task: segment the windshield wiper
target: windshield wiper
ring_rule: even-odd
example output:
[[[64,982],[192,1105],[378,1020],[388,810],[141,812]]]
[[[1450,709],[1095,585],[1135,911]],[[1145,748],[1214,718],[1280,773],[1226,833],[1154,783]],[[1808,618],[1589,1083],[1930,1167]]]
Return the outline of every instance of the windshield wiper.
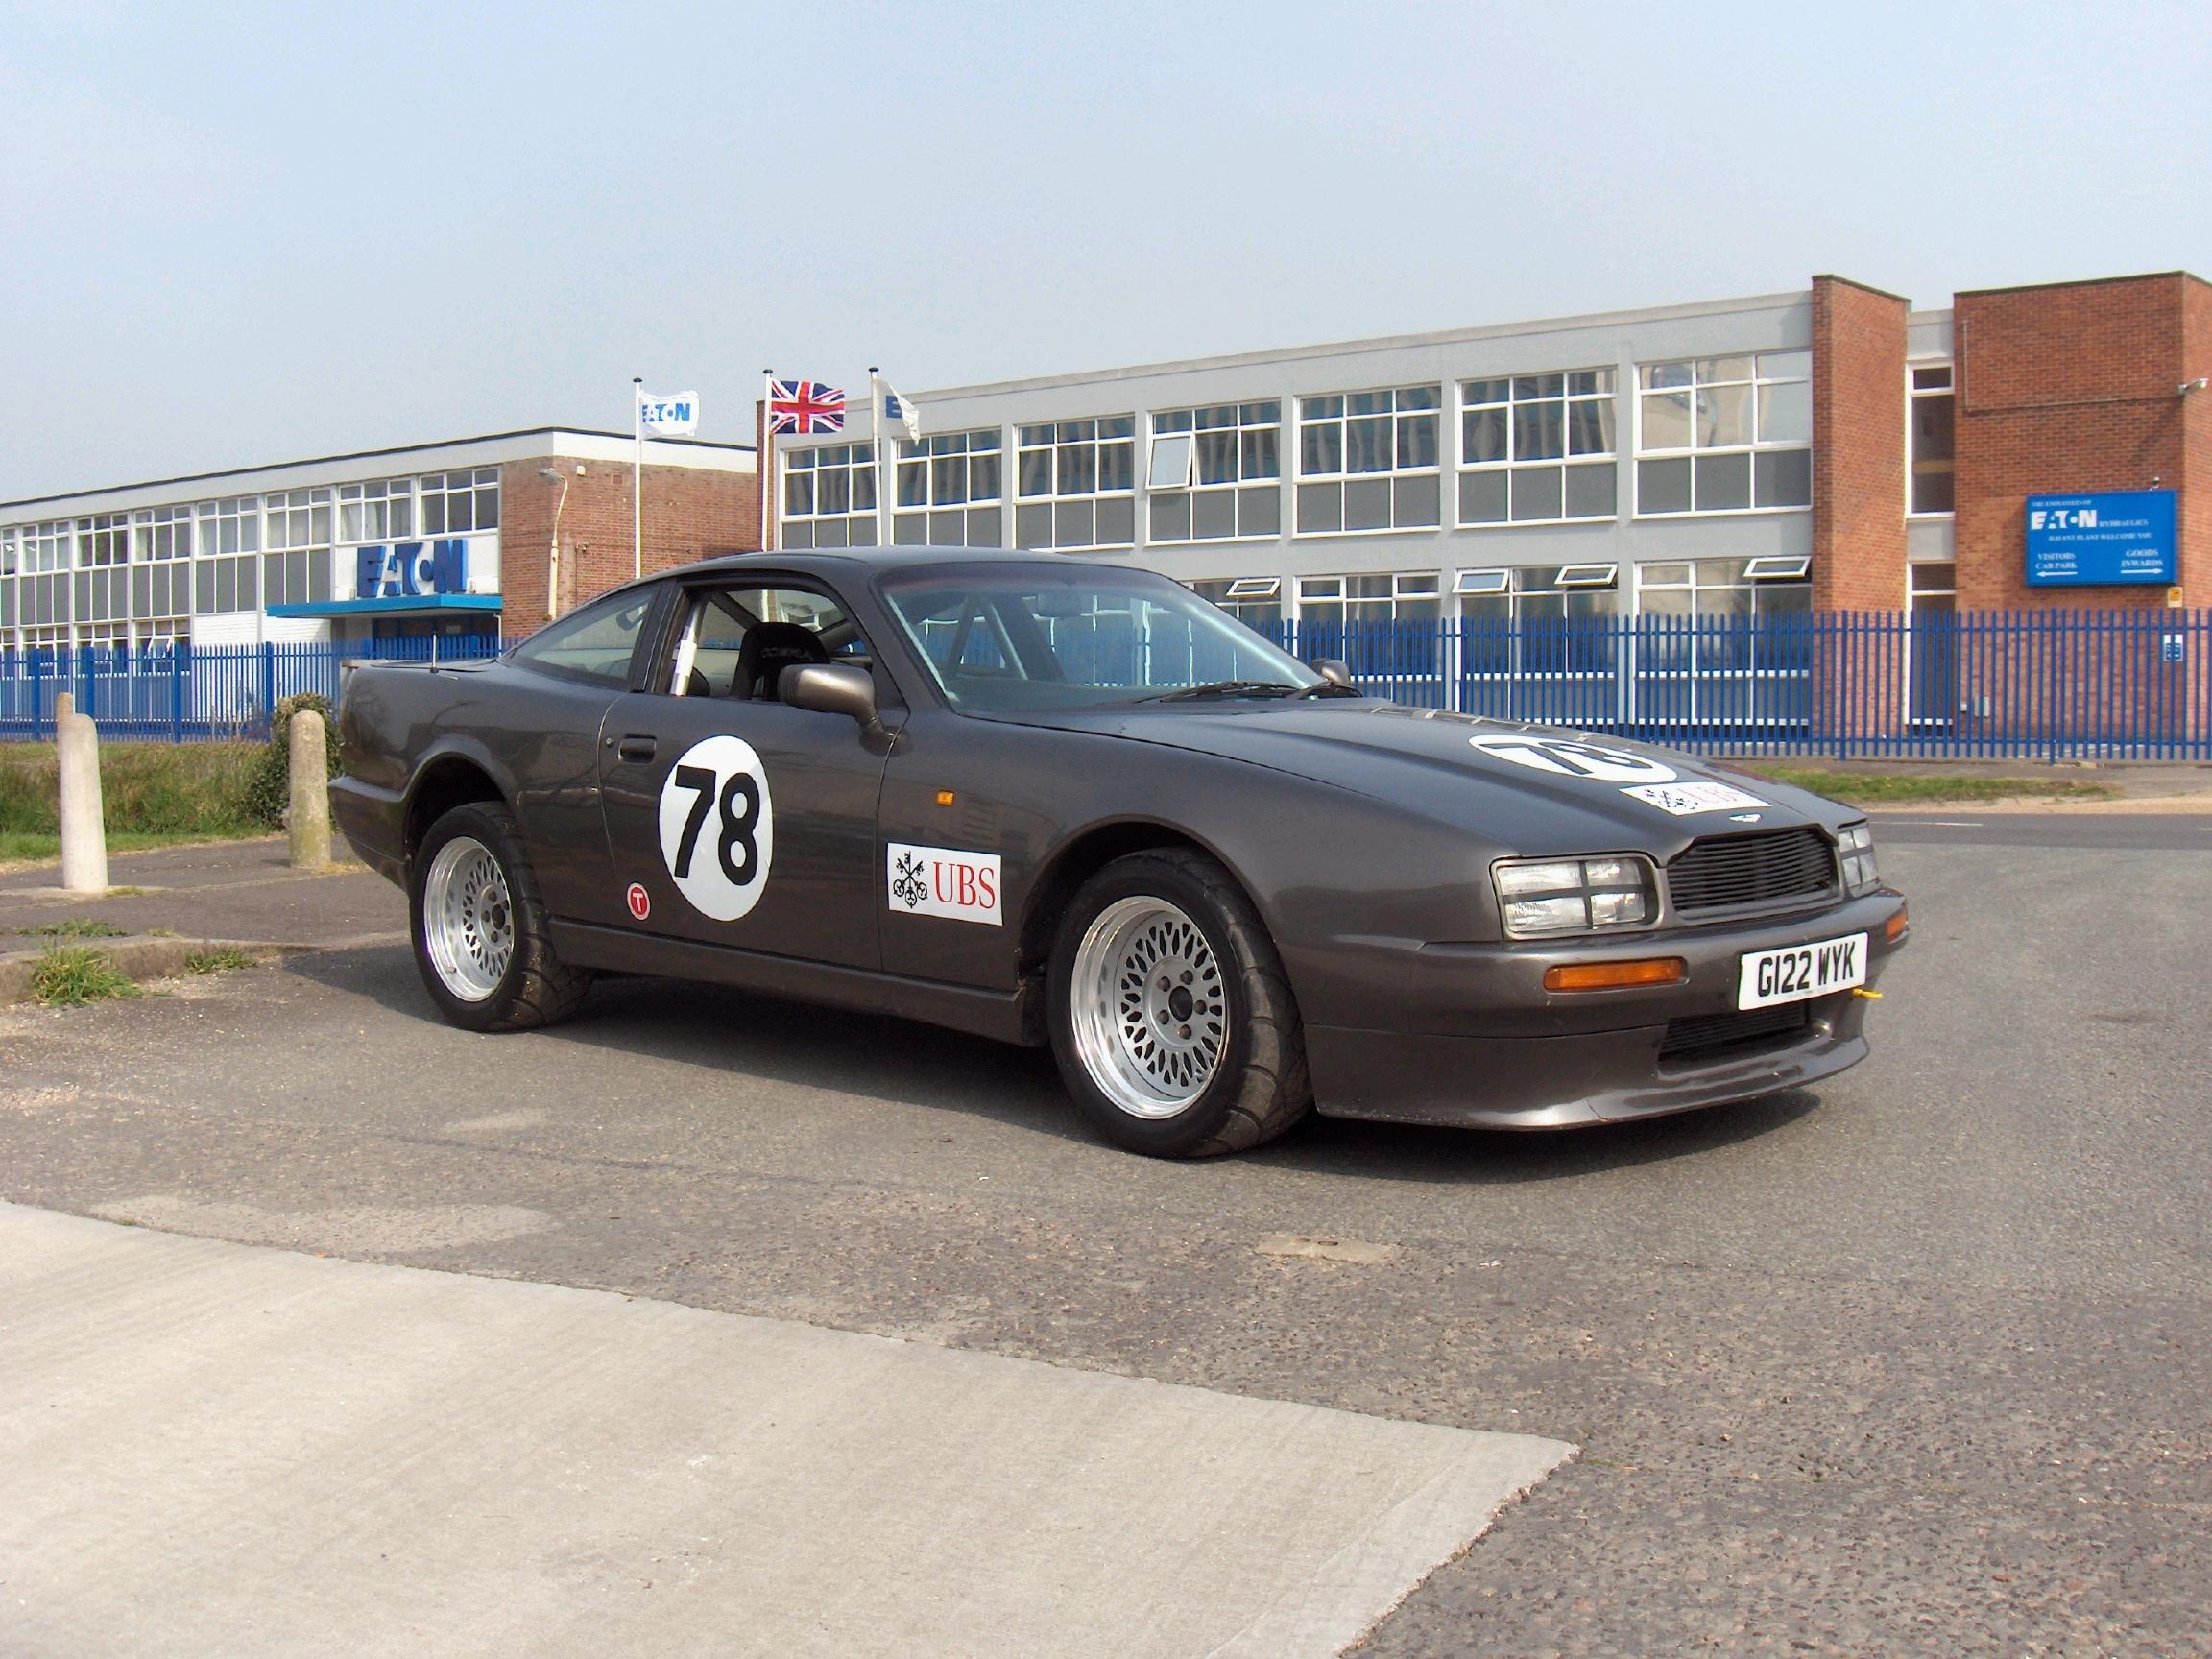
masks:
[[[1295,698],[1342,697],[1359,698],[1366,695],[1356,687],[1323,680],[1313,685],[1300,688],[1289,694]]]
[[[1282,697],[1297,694],[1298,688],[1279,683],[1248,680],[1226,680],[1185,687],[1135,699],[1139,703],[1161,702],[1226,697],[1264,695]]]

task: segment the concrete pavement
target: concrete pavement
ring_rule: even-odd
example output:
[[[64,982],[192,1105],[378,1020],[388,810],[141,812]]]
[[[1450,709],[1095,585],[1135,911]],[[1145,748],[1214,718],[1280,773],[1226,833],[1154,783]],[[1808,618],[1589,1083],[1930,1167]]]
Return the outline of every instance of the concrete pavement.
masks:
[[[963,1655],[1327,1657],[1349,1645],[1575,1449],[1553,1440],[1401,1422],[588,1290],[341,1262],[0,1205],[0,1649],[40,1655],[476,1654]]]

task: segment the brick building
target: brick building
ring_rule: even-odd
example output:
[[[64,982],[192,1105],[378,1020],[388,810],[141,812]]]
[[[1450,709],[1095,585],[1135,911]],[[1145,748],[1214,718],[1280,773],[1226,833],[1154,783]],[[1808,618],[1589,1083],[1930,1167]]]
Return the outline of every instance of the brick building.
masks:
[[[72,493],[0,505],[0,651],[95,645],[235,645],[514,637],[632,575],[634,441],[623,435],[569,428],[542,428]],[[751,446],[649,440],[642,468],[642,566],[649,571],[759,543],[757,477]]]

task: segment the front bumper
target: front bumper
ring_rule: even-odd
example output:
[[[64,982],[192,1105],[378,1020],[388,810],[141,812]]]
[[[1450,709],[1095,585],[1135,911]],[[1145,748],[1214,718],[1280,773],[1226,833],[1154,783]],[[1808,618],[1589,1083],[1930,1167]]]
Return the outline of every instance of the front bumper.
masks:
[[[1734,1015],[1740,957],[1744,953],[1863,932],[1868,938],[1867,987],[1905,939],[1888,940],[1885,928],[1903,907],[1902,898],[1886,890],[1808,914],[1752,924],[1527,945],[1426,945],[1404,951],[1400,1028],[1378,1030],[1308,1023],[1305,1039],[1318,1111],[1330,1116],[1473,1127],[1539,1129],[1596,1125],[1752,1098],[1832,1076],[1866,1056],[1863,1023],[1868,1000],[1847,991],[1810,1000],[1794,1029],[1760,1033],[1748,1018],[1743,1039],[1730,1044],[1724,1020],[1714,1042],[1685,1048],[1668,1042],[1675,1022]],[[1656,989],[1549,994],[1542,979],[1551,966],[1677,955],[1689,963],[1686,982]]]

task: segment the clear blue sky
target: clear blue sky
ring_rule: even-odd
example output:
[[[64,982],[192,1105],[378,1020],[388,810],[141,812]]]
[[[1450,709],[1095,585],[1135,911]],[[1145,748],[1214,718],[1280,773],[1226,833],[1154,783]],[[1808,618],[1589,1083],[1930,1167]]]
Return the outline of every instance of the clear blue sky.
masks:
[[[626,428],[628,379],[703,394],[706,437],[748,441],[761,365],[855,386],[872,360],[906,390],[1185,356],[1781,290],[1831,270],[1939,305],[1957,289],[2184,267],[2212,276],[2212,14],[2200,5],[1538,6],[1168,3],[332,7],[0,0],[0,497],[556,421]]]

